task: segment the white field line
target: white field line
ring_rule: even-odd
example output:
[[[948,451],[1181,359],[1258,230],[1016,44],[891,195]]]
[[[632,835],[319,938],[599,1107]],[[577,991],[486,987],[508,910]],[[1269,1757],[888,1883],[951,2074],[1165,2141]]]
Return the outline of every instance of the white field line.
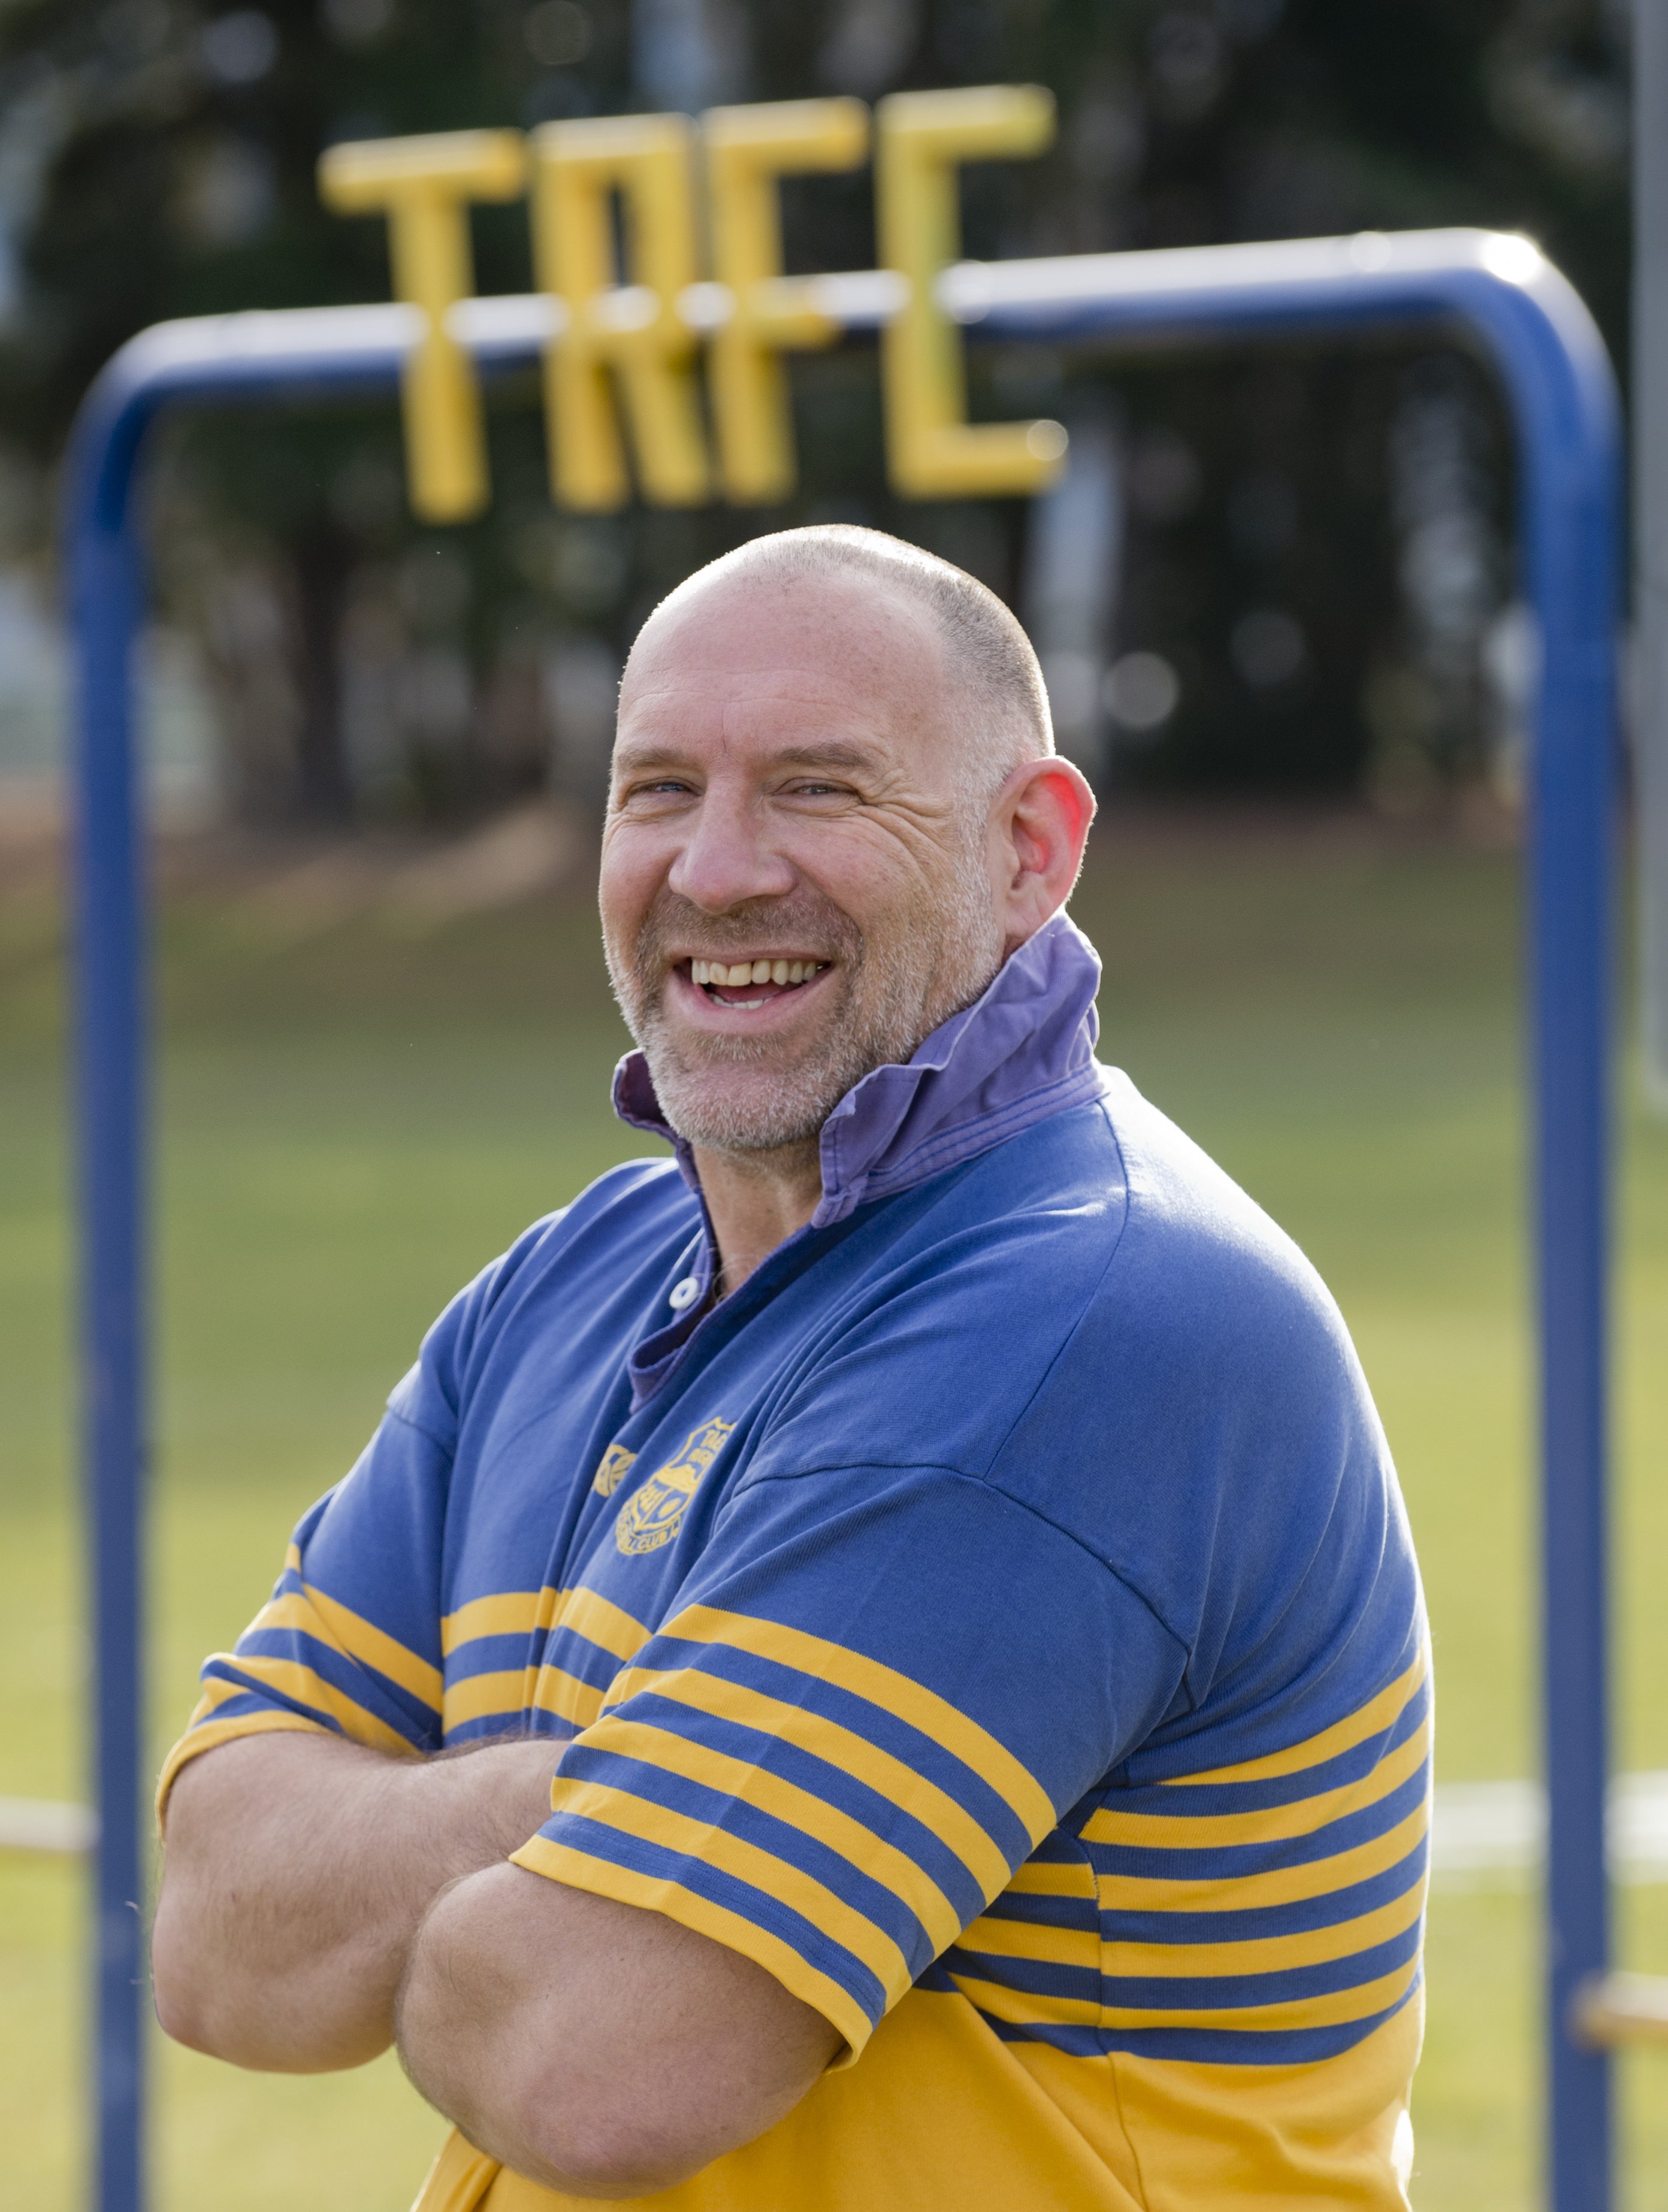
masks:
[[[1431,1864],[1434,1887],[1461,1889],[1501,1879],[1525,1882],[1537,1876],[1544,1861],[1547,1820],[1545,1791],[1538,1782],[1504,1781],[1439,1785],[1434,1792]],[[1668,1771],[1620,1776],[1611,1784],[1607,1822],[1608,1856],[1612,1879],[1633,1885],[1668,1883]]]
[[[58,1856],[82,1856],[90,1850],[96,1832],[96,1822],[90,1810],[76,1804],[0,1796],[0,1850]]]

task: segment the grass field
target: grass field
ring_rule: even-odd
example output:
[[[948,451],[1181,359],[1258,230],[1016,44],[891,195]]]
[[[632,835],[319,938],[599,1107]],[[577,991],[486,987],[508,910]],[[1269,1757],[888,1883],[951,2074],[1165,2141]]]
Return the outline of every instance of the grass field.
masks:
[[[425,930],[376,914],[327,926],[304,904],[223,881],[173,894],[162,923],[158,1441],[153,1711],[157,1755],[184,1719],[201,1653],[231,1638],[265,1595],[292,1519],[351,1460],[439,1304],[528,1219],[640,1145],[608,1115],[606,1075],[621,1042],[582,896]],[[1511,854],[1341,823],[1123,829],[1102,843],[1074,908],[1105,957],[1102,1049],[1211,1149],[1304,1243],[1340,1295],[1379,1401],[1409,1498],[1435,1621],[1444,1780],[1529,1773],[1535,1765],[1533,1547],[1517,1002],[1517,865]],[[83,1658],[70,1473],[60,933],[50,896],[0,885],[0,1540],[9,1601],[0,1621],[0,1795],[82,1795]],[[396,2212],[408,2202],[439,2130],[387,2061],[359,2075],[301,2081],[247,2077],[169,2048],[159,2052],[159,2212]],[[1503,2212],[1534,2203],[1539,2134],[1534,1898],[1504,1888],[1436,1897],[1431,1919],[1429,2038],[1415,2105],[1421,2212]],[[1628,1119],[1621,1219],[1617,1758],[1626,1766],[1668,1766],[1668,1129]],[[81,2201],[80,1921],[77,1877],[62,1863],[0,1863],[0,2206],[63,2212]],[[1623,2061],[1628,2207],[1668,2212],[1668,2052]],[[1668,1888],[1624,1893],[1618,1948],[1628,1964],[1668,1972]]]

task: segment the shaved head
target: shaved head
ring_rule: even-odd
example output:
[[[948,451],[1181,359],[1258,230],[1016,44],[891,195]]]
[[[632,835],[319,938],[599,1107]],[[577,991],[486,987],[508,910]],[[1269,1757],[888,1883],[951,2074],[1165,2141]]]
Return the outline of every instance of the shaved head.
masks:
[[[661,617],[682,613],[697,597],[717,588],[739,587],[781,592],[836,582],[925,614],[942,651],[941,679],[957,706],[958,780],[970,801],[987,806],[1012,770],[1022,763],[1053,754],[1055,748],[1048,698],[1038,658],[1021,624],[996,594],[959,567],[885,532],[854,526],[828,524],[759,536],[696,572],[662,601],[643,626],[639,642],[648,641]]]

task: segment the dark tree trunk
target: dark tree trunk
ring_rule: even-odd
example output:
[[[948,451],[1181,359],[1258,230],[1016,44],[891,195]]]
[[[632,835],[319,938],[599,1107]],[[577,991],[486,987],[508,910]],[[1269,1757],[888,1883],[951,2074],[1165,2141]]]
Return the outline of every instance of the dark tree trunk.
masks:
[[[296,805],[302,819],[321,824],[345,823],[353,815],[354,798],[341,711],[341,645],[348,585],[355,551],[349,536],[327,520],[311,525],[295,542],[295,565],[300,720],[296,736]]]

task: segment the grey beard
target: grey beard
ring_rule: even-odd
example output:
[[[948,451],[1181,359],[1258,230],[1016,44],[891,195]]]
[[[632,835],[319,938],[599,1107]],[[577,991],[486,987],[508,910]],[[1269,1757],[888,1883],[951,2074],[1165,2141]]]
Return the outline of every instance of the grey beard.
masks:
[[[629,963],[612,943],[606,946],[614,993],[635,1040],[643,1052],[662,1113],[672,1128],[687,1142],[713,1150],[748,1155],[806,1145],[816,1138],[834,1107],[857,1082],[880,1066],[905,1061],[938,1024],[981,994],[1001,965],[1001,936],[990,909],[989,884],[971,854],[960,858],[946,899],[929,915],[917,915],[904,939],[883,945],[864,938],[843,914],[819,897],[753,902],[721,917],[707,915],[667,893],[652,910]],[[819,1039],[798,1061],[783,1066],[770,1040],[741,1037],[673,1039],[662,1009],[667,947],[673,937],[714,956],[750,949],[764,939],[816,944],[835,957],[830,982],[844,995]]]

